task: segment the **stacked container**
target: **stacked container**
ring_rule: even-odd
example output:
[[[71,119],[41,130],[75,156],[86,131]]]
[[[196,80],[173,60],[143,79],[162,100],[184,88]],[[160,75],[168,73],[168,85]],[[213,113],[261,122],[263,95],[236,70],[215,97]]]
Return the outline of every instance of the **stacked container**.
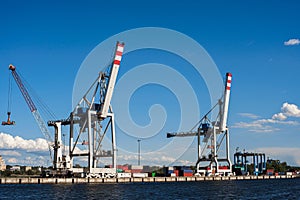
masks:
[[[181,170],[179,174],[181,175],[179,176],[189,177],[193,176],[193,170],[189,169],[184,169],[182,170]]]
[[[136,166],[132,165],[131,168],[131,172],[134,173],[142,173],[143,171],[143,166]]]

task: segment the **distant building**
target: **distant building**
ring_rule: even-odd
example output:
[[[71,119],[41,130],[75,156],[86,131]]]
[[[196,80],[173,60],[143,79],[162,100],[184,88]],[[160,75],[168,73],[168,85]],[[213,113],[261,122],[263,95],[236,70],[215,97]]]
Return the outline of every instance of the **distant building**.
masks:
[[[33,169],[32,168],[31,166],[30,166],[26,166],[25,169],[26,172]]]
[[[0,154],[0,171],[5,171],[6,170],[6,166],[5,162]]]
[[[10,171],[20,171],[21,169],[21,167],[17,165],[16,166],[12,166],[10,169]]]

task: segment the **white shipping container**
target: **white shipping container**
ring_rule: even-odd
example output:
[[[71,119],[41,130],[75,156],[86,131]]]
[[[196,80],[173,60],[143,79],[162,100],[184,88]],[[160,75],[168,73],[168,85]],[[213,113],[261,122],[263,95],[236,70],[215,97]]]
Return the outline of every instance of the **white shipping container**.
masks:
[[[137,169],[142,170],[143,168],[143,166],[136,166],[132,165],[131,167],[132,171],[133,169]]]
[[[176,177],[176,173],[171,173],[170,176],[172,177]]]
[[[117,173],[117,177],[120,178],[130,178],[131,177],[131,173]]]
[[[132,177],[139,178],[144,178],[148,177],[148,173],[132,173]]]

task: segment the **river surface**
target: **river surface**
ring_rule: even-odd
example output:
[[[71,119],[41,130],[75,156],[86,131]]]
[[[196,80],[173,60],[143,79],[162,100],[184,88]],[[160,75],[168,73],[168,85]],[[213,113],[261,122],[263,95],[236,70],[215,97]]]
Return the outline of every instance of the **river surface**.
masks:
[[[137,183],[132,183],[96,184],[91,183],[85,184],[4,184],[0,185],[0,200],[5,199],[89,199],[139,199],[143,200],[150,199],[276,199],[280,200],[293,199],[300,199],[300,178],[294,179],[281,179],[259,180],[210,181],[190,182]]]

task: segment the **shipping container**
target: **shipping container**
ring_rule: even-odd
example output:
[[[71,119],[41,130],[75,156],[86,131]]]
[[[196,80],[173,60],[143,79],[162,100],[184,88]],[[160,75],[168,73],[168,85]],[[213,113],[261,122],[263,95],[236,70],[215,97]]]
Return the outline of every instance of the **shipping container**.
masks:
[[[267,169],[266,174],[270,176],[273,175],[274,175],[274,169]]]
[[[151,176],[152,174],[152,177],[156,177],[156,172],[152,172]]]
[[[193,170],[183,170],[183,173],[193,173]]]
[[[132,174],[130,173],[117,173],[117,177],[120,178],[130,178]]]
[[[170,173],[169,176],[171,177],[175,177],[178,176],[174,173]]]
[[[179,170],[179,175],[182,176],[187,176],[188,174],[192,174],[193,176],[193,170],[181,170],[180,172]]]
[[[143,170],[141,169],[133,169],[132,168],[131,173],[142,173]]]
[[[132,173],[132,177],[139,178],[144,178],[148,177],[148,173]]]
[[[122,169],[124,171],[129,169],[128,166],[129,165],[117,165],[118,170],[119,169]]]
[[[226,170],[224,169],[229,169],[229,167],[227,166],[219,166],[219,170],[220,169]]]
[[[174,170],[174,173],[177,175],[175,176],[179,176],[179,170]]]
[[[143,166],[140,166],[136,165],[138,166],[132,165],[131,168],[131,170],[136,169],[143,170]]]
[[[183,173],[183,176],[186,177],[192,177],[193,175],[193,173],[189,173],[187,172],[188,173]]]
[[[151,170],[150,166],[143,166],[143,172],[147,172],[147,173],[151,172]]]

